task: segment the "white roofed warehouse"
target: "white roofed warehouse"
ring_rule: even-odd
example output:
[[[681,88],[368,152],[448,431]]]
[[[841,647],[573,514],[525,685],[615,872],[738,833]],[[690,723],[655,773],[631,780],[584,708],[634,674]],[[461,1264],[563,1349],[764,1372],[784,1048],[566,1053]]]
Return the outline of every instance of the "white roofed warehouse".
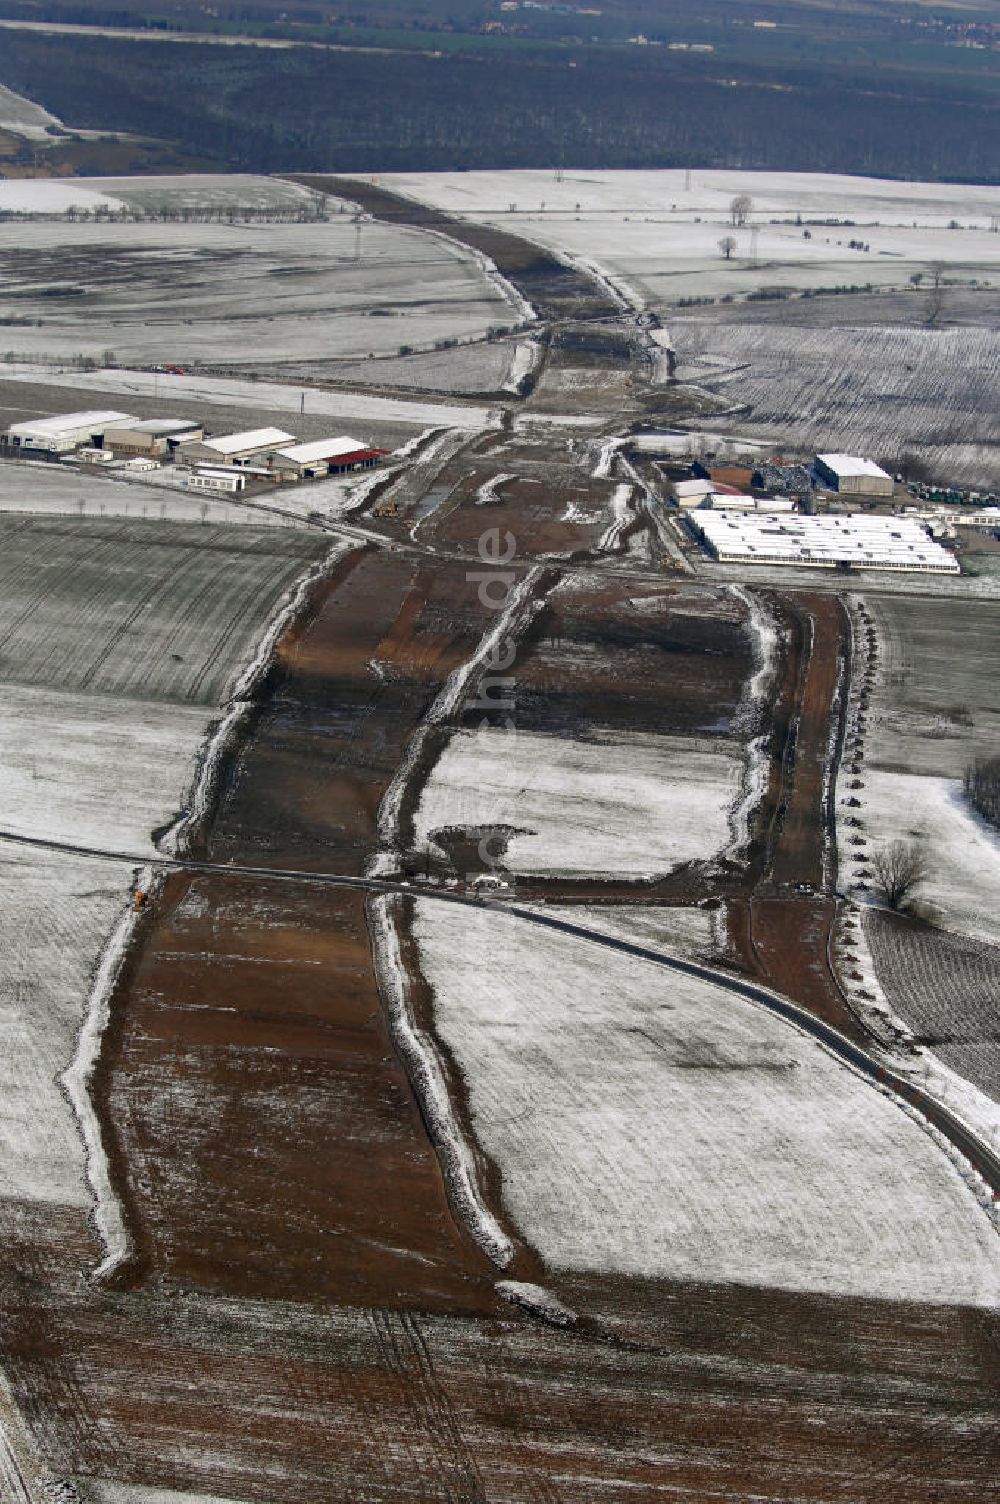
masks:
[[[846,495],[884,496],[892,497],[894,488],[893,478],[874,462],[864,458],[835,453],[817,454],[815,461],[815,470],[820,483]]]
[[[277,472],[300,478],[350,472],[357,469],[372,468],[388,451],[371,447],[347,435],[293,445],[276,450],[271,459],[271,466]]]
[[[102,448],[105,432],[110,426],[135,421],[123,412],[98,410],[76,412],[14,424],[0,435],[0,446],[6,453],[29,452],[52,454],[66,454],[82,446]]]
[[[710,554],[719,561],[835,569],[859,569],[958,574],[961,568],[952,553],[929,537],[924,528],[912,518],[859,516],[812,516],[720,513],[716,511],[690,512],[689,519]]]
[[[277,428],[270,427],[208,438],[180,445],[176,452],[177,462],[185,464],[238,465],[294,442],[294,435]]]

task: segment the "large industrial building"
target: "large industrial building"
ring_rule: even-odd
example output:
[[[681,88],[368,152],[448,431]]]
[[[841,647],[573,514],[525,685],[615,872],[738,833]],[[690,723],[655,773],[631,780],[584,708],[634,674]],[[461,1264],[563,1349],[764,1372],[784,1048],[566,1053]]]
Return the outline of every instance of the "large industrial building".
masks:
[[[102,448],[105,434],[109,427],[135,421],[123,412],[97,410],[77,412],[14,424],[0,435],[0,445],[8,452],[18,452],[48,454],[67,454],[81,447]]]
[[[863,458],[835,453],[817,454],[815,461],[815,470],[820,483],[835,490],[840,494],[889,497],[893,495],[894,485],[892,477],[874,462]]]
[[[687,514],[709,552],[719,561],[806,567],[903,571],[958,574],[959,563],[947,549],[930,539],[923,527],[913,519],[862,515],[809,517],[797,515],[770,516],[698,511]]]
[[[104,447],[123,457],[137,456],[151,458],[165,457],[172,453],[179,445],[202,440],[204,436],[204,427],[194,421],[162,419],[129,419],[106,427],[103,438]]]
[[[299,444],[276,450],[271,459],[271,466],[277,473],[300,478],[346,473],[359,469],[372,467],[386,454],[385,450],[372,448],[349,436],[339,437]]]
[[[191,465],[240,465],[277,450],[282,446],[294,443],[295,436],[277,428],[264,428],[218,436],[180,445],[175,456],[179,463]]]

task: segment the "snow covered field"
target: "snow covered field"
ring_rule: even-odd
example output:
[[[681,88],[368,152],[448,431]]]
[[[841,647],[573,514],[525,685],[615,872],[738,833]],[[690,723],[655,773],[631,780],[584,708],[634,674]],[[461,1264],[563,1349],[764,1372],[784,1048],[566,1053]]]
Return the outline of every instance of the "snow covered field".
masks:
[[[1000,438],[983,417],[991,410],[1000,381],[1000,330],[983,328],[811,328],[783,322],[718,324],[695,318],[672,318],[671,331],[678,358],[677,376],[737,408],[730,421],[740,433],[811,452],[827,447],[876,456],[894,471],[908,451],[919,448],[924,461],[959,481],[985,486],[1000,482]]]
[[[435,1025],[466,1078],[475,1133],[502,1174],[506,1207],[516,1224],[553,1270],[600,1270],[638,1276],[727,1281],[865,1296],[992,1306],[1000,1302],[1000,1248],[995,1231],[944,1153],[920,1125],[793,1027],[723,989],[552,932],[527,935],[516,917],[461,911],[425,900],[418,902],[415,929],[423,969],[434,990]]]
[[[659,309],[684,296],[717,296],[777,285],[801,288],[848,284],[905,285],[911,274],[941,260],[955,276],[1000,278],[1000,238],[988,230],[992,216],[1000,213],[1000,188],[908,183],[817,174],[694,170],[689,183],[683,170],[564,172],[559,182],[547,171],[388,174],[385,186],[453,213],[494,223],[602,271],[637,302]],[[741,193],[752,197],[755,242],[750,227],[730,231],[729,203]],[[718,241],[733,232],[738,245],[731,259],[724,260]],[[835,218],[845,222],[837,226],[797,224],[798,215],[803,222]],[[870,250],[851,250],[848,241],[860,239]],[[954,219],[962,229],[947,228]]]
[[[534,733],[484,729],[454,734],[423,791],[415,819],[417,842],[433,839],[433,831],[448,827],[502,825],[517,829],[504,859],[511,871],[536,874],[584,873],[647,876],[665,873],[685,862],[712,858],[727,845],[730,838],[729,813],[739,793],[744,766],[737,752],[691,738],[605,733],[587,742]]]
[[[123,864],[29,851],[0,842],[0,951],[4,959],[0,974],[0,1196],[81,1206],[89,1204],[83,1147],[71,1109],[57,1084],[58,1077],[71,1060],[94,965],[109,931],[127,901],[131,870]]]
[[[82,474],[74,468],[56,466],[43,462],[6,462],[0,466],[0,513],[20,513],[40,516],[104,517],[146,521],[183,522],[269,526],[295,525],[292,518],[284,520],[272,514],[200,494],[189,493],[180,486],[174,471],[143,476],[140,480],[114,480],[107,474]]]
[[[429,347],[441,339],[479,338],[491,327],[513,326],[520,315],[471,252],[441,237],[393,225],[365,221],[358,242],[350,214],[334,215],[328,223],[157,223],[12,221],[0,224],[0,316],[31,320],[4,332],[5,347],[39,359],[97,357],[110,348],[119,362],[254,366],[397,353],[400,346]],[[40,207],[56,212],[71,205],[56,196],[70,193],[77,208],[93,208],[103,201],[90,181],[84,190],[57,184],[29,185]],[[0,184],[0,207],[24,207],[24,187]],[[129,187],[130,194],[157,192]]]
[[[561,905],[546,902],[543,912],[609,936],[660,950],[667,954],[708,962],[717,954],[724,939],[725,911],[665,905]]]
[[[1000,740],[1000,681],[997,674],[997,645],[1000,640],[1000,604],[981,600],[950,603],[946,608],[933,601],[864,593],[863,601],[874,620],[879,648],[876,683],[869,715],[866,755],[870,762],[885,771],[931,774],[960,779],[972,757],[993,755]]]
[[[957,779],[890,772],[868,767],[863,775],[865,788],[854,791],[861,802],[860,815],[870,847],[876,849],[898,839],[915,843],[926,860],[929,874],[916,896],[931,906],[940,924],[980,939],[1000,943],[1000,833],[993,831],[970,809]]]
[[[196,772],[198,752],[205,735],[207,716],[203,707],[34,688],[6,683],[3,688],[4,711],[0,721],[0,831],[144,854],[153,853],[152,831],[173,819]]]
[[[0,84],[0,130],[9,130],[17,135],[30,140],[50,140],[46,126],[59,126],[61,122],[41,106]],[[0,188],[0,208],[6,207],[6,190],[8,186],[5,182]]]

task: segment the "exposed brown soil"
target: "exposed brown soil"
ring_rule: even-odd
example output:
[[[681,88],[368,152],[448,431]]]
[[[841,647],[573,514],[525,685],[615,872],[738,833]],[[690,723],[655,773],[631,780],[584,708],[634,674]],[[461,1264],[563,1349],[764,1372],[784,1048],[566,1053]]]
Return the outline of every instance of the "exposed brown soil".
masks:
[[[785,747],[784,813],[780,836],[771,853],[770,872],[775,883],[807,883],[820,888],[824,881],[824,849],[832,833],[825,801],[825,778],[830,759],[831,714],[835,711],[838,683],[847,651],[846,621],[838,597],[794,592],[783,597],[799,615],[807,650],[795,723]]]
[[[5,1255],[0,1273],[0,1340],[3,1362],[51,1472],[60,1477],[105,1477],[269,1504],[340,1504],[353,1498],[377,1504],[610,1504],[626,1491],[634,1499],[815,1501],[819,1504],[981,1504],[995,1493],[996,1314],[792,1295],[748,1288],[579,1278],[562,1281],[560,1294],[586,1317],[575,1331],[560,1332],[512,1311],[496,1319],[439,1317],[413,1311],[232,1301],[168,1283],[133,1293],[101,1291],[78,1277],[93,1244],[80,1212],[26,1209],[0,1203]]]
[[[836,904],[832,898],[816,895],[811,897],[779,898],[755,897],[750,907],[752,951],[768,984],[860,1043],[870,1045],[872,1040],[845,1002],[831,972],[827,950],[830,932],[836,918]]]
[[[742,604],[724,588],[670,583],[646,585],[580,574],[569,576],[550,597],[545,611],[537,618],[518,665],[516,683],[517,727],[572,736],[604,728],[624,732],[669,732],[710,737],[727,736],[751,665]]]
[[[272,681],[253,736],[230,773],[207,838],[213,859],[358,874],[377,845],[376,821],[379,805],[408,741],[452,670],[467,659],[494,618],[481,602],[465,566],[442,561],[434,565],[381,550],[347,556],[340,574],[322,590],[306,623],[282,639]]]
[[[202,875],[173,877],[157,905],[156,920],[115,1008],[116,1028],[104,1055],[104,1104],[113,1129],[116,1165],[131,1211],[144,1273],[238,1296],[467,1311],[494,1310],[493,1266],[455,1223],[410,1083],[392,1047],[372,974],[362,895],[341,890]]]

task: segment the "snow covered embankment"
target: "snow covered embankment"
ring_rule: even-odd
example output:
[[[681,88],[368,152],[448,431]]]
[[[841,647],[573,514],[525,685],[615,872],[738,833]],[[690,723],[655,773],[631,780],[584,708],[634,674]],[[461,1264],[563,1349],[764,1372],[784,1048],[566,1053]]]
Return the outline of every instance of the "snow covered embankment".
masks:
[[[477,489],[474,500],[476,506],[499,505],[502,500],[500,493],[503,486],[517,478],[513,474],[501,473],[492,477]]]
[[[225,706],[223,717],[215,726],[203,751],[195,781],[188,798],[186,810],[158,842],[164,854],[179,858],[190,855],[192,845],[208,818],[215,799],[226,756],[242,739],[253,708],[253,697],[271,666],[278,643],[284,633],[302,610],[311,589],[334,569],[341,559],[359,545],[355,541],[341,540],[280,601],[250,663],[241,669]]]
[[[746,764],[742,790],[729,815],[733,848],[737,850],[749,841],[751,816],[767,790],[769,764],[768,733],[764,723],[764,706],[773,686],[776,671],[779,633],[776,621],[757,595],[739,585],[731,585],[731,592],[745,605],[748,615],[748,624],[754,655],[754,671],[747,684],[733,720],[733,728],[746,738]]]
[[[104,949],[87,1001],[74,1059],[62,1075],[61,1082],[70,1101],[85,1144],[87,1176],[95,1197],[94,1222],[106,1252],[93,1277],[99,1280],[109,1278],[129,1260],[134,1248],[120,1197],[114,1189],[101,1126],[93,1104],[91,1087],[109,1021],[111,1000],[127,956],[144,915],[131,904],[118,921]],[[149,893],[158,883],[150,868],[137,873],[136,889]]]
[[[433,1038],[416,1025],[411,1006],[409,982],[400,949],[396,923],[402,900],[396,895],[370,896],[367,907],[377,985],[386,1009],[390,1031],[420,1104],[453,1204],[475,1241],[498,1267],[505,1268],[514,1258],[515,1246],[487,1206],[478,1185],[474,1157],[453,1112],[444,1072]]]
[[[541,346],[537,340],[523,340],[518,343],[506,378],[502,390],[519,396],[523,396],[539,364],[541,356]]]
[[[600,552],[611,553],[619,553],[623,550],[628,529],[636,522],[636,510],[634,488],[628,481],[617,484],[611,499],[611,507],[613,519],[599,540],[597,547]]]

